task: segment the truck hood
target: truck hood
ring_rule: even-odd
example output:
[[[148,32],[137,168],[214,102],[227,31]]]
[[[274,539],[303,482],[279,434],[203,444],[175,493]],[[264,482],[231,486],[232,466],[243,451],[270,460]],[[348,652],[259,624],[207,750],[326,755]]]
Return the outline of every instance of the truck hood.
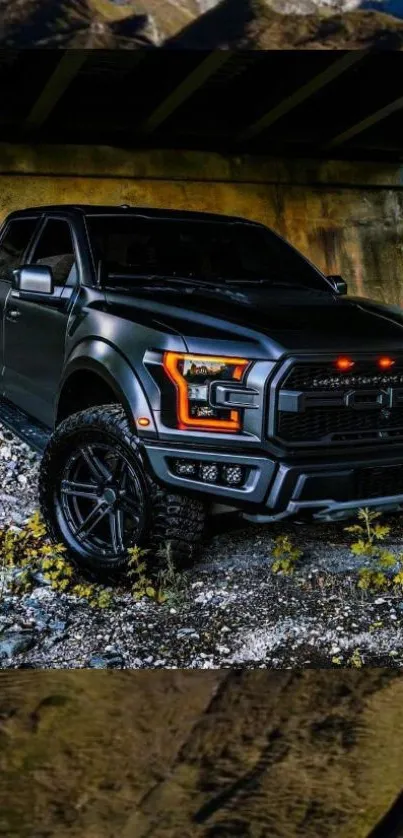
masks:
[[[152,318],[154,328],[158,326],[182,336],[190,352],[209,351],[209,346],[222,341],[247,343],[257,356],[276,359],[285,353],[298,352],[398,349],[403,350],[403,309],[357,297],[337,297],[330,293],[261,286],[236,291],[232,286],[219,290],[189,289],[179,286],[137,289],[135,295],[107,292],[109,307],[113,310],[118,306],[120,316],[144,319]]]

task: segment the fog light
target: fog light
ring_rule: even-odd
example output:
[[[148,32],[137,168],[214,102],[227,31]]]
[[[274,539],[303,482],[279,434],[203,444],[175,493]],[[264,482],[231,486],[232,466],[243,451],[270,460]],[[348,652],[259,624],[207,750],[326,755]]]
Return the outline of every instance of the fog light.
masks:
[[[191,461],[181,460],[176,460],[174,463],[174,470],[178,476],[195,476],[197,472],[197,464]]]
[[[224,481],[229,485],[238,485],[242,483],[244,478],[244,473],[242,467],[238,465],[224,465],[222,468],[222,476]]]
[[[200,476],[203,481],[213,483],[217,481],[219,472],[218,465],[214,463],[206,463],[200,465]]]

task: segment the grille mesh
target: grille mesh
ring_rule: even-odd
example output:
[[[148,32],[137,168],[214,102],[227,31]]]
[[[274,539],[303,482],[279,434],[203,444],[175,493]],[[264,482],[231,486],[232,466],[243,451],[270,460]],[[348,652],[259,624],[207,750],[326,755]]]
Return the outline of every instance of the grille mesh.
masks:
[[[383,418],[380,410],[363,410],[357,411],[349,408],[321,407],[308,409],[303,413],[296,413],[280,412],[279,417],[278,428],[280,436],[288,441],[341,441],[348,435],[347,439],[356,439],[365,434],[366,437],[378,438],[380,431],[386,432],[400,429],[403,435],[403,407],[394,409],[389,419]]]
[[[392,495],[403,494],[403,465],[393,466],[361,469],[356,472],[356,498],[373,498]]]

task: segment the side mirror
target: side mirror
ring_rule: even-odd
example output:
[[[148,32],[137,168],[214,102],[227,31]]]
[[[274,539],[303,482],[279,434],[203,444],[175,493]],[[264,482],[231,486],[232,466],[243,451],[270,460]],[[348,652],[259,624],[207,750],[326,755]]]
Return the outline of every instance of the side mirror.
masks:
[[[54,290],[54,284],[52,272],[49,267],[40,265],[27,265],[13,271],[13,287],[17,290],[21,292],[48,294],[52,294]]]
[[[337,275],[330,275],[326,277],[332,286],[334,291],[339,295],[345,295],[348,293],[348,289],[347,282],[341,276]]]

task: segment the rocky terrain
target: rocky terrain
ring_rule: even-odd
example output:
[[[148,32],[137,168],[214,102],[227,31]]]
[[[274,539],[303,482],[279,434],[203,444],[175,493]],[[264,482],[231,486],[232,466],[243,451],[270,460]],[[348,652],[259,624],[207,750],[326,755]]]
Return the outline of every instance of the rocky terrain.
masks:
[[[11,47],[31,47],[129,49],[164,46],[179,48],[323,49],[351,49],[375,46],[390,49],[401,49],[403,42],[403,0],[13,0],[0,0],[0,45]]]
[[[169,598],[163,606],[148,600],[135,601],[124,583],[111,589],[112,601],[106,609],[94,608],[84,599],[54,591],[38,573],[33,591],[22,596],[0,595],[0,667],[4,669],[29,668],[114,668],[157,669],[182,667],[192,669],[235,668],[283,668],[387,666],[403,668],[403,595],[366,593],[357,590],[357,570],[364,561],[350,552],[351,537],[341,524],[314,524],[303,521],[282,522],[276,525],[258,526],[219,516],[211,522],[212,533],[197,563],[167,586]],[[6,429],[0,427],[0,525],[11,522],[21,527],[37,506],[38,456]],[[287,534],[303,553],[294,577],[272,575],[274,537]],[[403,546],[403,523],[396,517],[388,521],[392,529],[385,545],[398,555]]]
[[[0,835],[8,838],[139,838],[253,838],[266,835],[287,838],[373,838],[373,828],[393,806],[401,791],[403,772],[402,676],[393,670],[375,669],[363,672],[188,672],[139,673],[131,672],[30,672],[0,673]]]
[[[0,0],[0,43],[3,47],[24,48],[32,47],[57,48],[91,48],[118,49],[157,46],[159,36],[156,32],[154,20],[141,9],[135,12],[122,6],[115,5],[109,0],[17,0],[10,4],[7,0]],[[176,29],[167,29],[172,35]]]
[[[369,10],[367,5],[358,5],[354,1],[338,2],[309,0],[282,0],[223,0],[168,41],[169,46],[178,48],[213,49],[218,48],[249,49],[361,49],[373,47],[400,50],[403,45],[403,20],[394,15],[385,13],[389,8],[381,3],[374,3]]]
[[[333,12],[342,13],[359,10],[368,10],[368,9],[393,15],[397,17],[403,17],[403,4],[402,0],[264,0],[266,6],[270,9],[283,14],[297,14],[301,15],[319,13],[317,14],[325,15]],[[200,12],[203,12],[218,6],[222,0],[199,0],[198,4]]]

